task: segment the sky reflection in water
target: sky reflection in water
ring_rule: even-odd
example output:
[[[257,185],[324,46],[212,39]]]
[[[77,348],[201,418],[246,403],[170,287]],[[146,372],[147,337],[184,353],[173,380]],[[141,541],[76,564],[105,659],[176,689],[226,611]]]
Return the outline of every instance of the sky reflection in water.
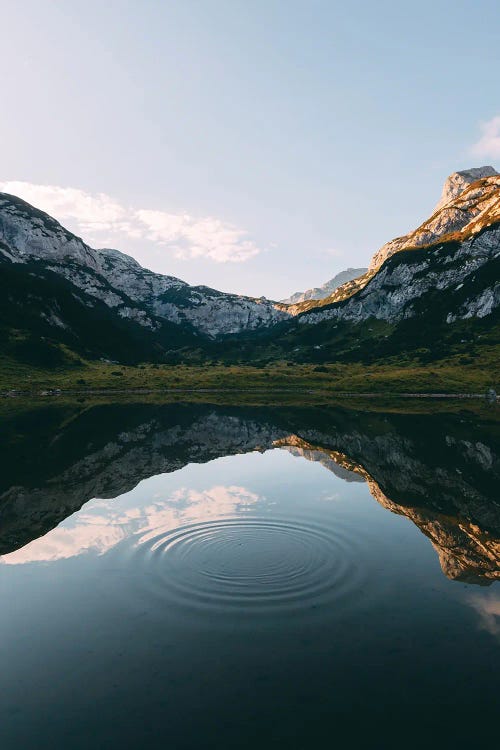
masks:
[[[4,550],[0,562],[2,695],[1,747],[89,747],[97,735],[105,747],[121,747],[129,743],[163,747],[165,725],[173,747],[199,747],[216,738],[219,746],[303,747],[324,741],[332,722],[351,731],[360,710],[371,723],[390,717],[391,732],[404,727],[408,710],[419,710],[419,727],[451,740],[458,731],[454,717],[467,710],[474,721],[476,737],[492,732],[499,687],[500,603],[493,498],[489,498],[488,479],[496,462],[492,440],[464,440],[447,425],[439,438],[446,451],[453,450],[460,472],[441,455],[438,473],[416,438],[382,424],[363,441],[359,423],[325,431],[323,426],[292,431],[209,411],[172,430],[172,425],[134,428],[85,451],[22,490],[14,482],[4,495]],[[87,491],[88,487],[129,487],[115,497],[92,499],[56,524],[63,511],[59,498],[76,505]],[[450,514],[450,502],[463,503],[464,485],[475,501],[474,518]],[[489,528],[477,526],[483,516],[491,521]],[[427,473],[437,492],[430,496]],[[165,469],[151,476],[151,465]],[[28,540],[15,549],[15,539]]]

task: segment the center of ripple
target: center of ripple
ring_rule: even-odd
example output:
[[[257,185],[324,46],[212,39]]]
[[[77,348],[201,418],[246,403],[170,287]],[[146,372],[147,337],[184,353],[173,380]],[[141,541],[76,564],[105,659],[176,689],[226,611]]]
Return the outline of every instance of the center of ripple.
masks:
[[[235,533],[231,528],[214,534],[211,539],[206,540],[197,561],[200,565],[200,573],[211,579],[237,587],[252,585],[274,585],[279,581],[283,583],[299,573],[305,573],[312,563],[307,546],[299,535],[290,533],[278,528],[257,528],[250,526],[249,528],[243,527]]]
[[[359,586],[359,571],[355,563],[356,557],[341,528],[326,530],[318,525],[271,518],[254,518],[245,517],[184,526],[148,541],[139,547],[140,554],[145,556],[146,580],[156,594],[166,597],[172,604],[205,609],[223,614],[229,608],[254,609],[258,610],[282,608],[294,609],[307,607],[328,599],[345,597]]]

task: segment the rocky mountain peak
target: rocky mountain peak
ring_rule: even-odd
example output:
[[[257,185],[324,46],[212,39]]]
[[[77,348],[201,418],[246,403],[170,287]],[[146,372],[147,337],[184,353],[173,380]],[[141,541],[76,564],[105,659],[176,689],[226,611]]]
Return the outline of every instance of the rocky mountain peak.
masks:
[[[441,199],[433,214],[414,231],[390,241],[377,251],[372,258],[369,269],[372,273],[379,269],[386,259],[401,250],[432,245],[447,238],[463,239],[500,220],[500,175],[492,167],[486,166],[454,173],[446,180]],[[455,197],[449,197],[454,191]]]
[[[500,223],[500,174],[490,165],[454,172],[445,181],[441,198],[432,215],[414,230],[403,236],[395,238],[384,245],[373,255],[367,272],[341,284],[327,296],[317,297],[302,295],[299,301],[287,308],[289,312],[296,314],[347,299],[363,289],[391,256],[404,250],[422,247],[431,247],[438,242],[451,240],[462,241],[475,236],[483,229]]]
[[[435,212],[439,210],[452,200],[462,193],[470,184],[480,179],[497,175],[499,173],[491,166],[483,166],[455,172],[448,176],[444,184],[440,200],[434,210]]]

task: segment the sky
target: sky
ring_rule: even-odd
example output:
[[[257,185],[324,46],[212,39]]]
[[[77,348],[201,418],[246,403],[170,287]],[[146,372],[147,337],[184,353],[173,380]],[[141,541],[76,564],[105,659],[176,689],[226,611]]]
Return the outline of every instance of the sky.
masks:
[[[489,163],[500,170],[500,5],[497,0],[377,0],[109,0],[0,0],[1,113],[0,122],[0,189],[17,194],[54,216],[94,247],[114,247],[128,253],[153,270],[223,290],[277,299],[322,283],[347,267],[367,266],[373,252],[390,239],[416,227],[432,211],[448,173]]]

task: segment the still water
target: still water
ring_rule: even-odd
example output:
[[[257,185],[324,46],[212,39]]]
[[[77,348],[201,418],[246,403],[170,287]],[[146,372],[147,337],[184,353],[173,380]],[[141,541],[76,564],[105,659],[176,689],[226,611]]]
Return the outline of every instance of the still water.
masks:
[[[347,409],[239,408],[146,405],[125,406],[48,406],[32,411],[11,408],[3,418],[2,475],[0,489],[0,748],[15,748],[270,748],[427,746],[456,747],[498,742],[500,670],[500,459],[499,422],[495,415],[439,415],[365,414]]]

